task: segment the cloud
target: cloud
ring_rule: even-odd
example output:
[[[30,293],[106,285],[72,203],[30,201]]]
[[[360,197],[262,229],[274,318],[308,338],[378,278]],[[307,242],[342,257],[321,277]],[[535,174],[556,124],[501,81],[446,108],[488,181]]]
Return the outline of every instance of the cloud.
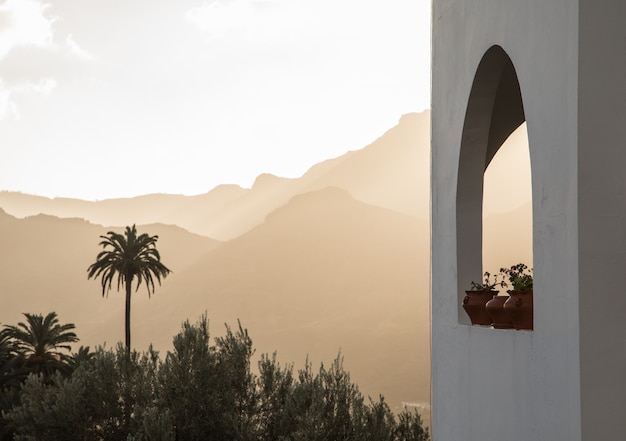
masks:
[[[9,87],[0,79],[0,121],[12,117],[16,120],[20,120],[21,116],[15,98],[20,96],[31,95],[47,96],[51,94],[53,90],[57,87],[57,81],[52,78],[43,78],[36,82],[28,82],[17,86]]]
[[[50,5],[37,0],[5,0],[0,6],[0,121],[12,116],[20,120],[19,105],[20,98],[27,95],[48,96],[56,89],[59,79],[80,71],[75,64],[93,61],[95,57],[79,45],[71,34],[67,34],[64,40],[55,35],[55,24],[59,18],[50,14]]]
[[[52,25],[55,20],[55,17],[46,17],[45,10],[49,7],[34,0],[6,0],[0,7],[0,23],[2,23],[0,34],[0,60],[7,56],[7,54],[16,47],[25,46],[51,47],[53,44],[53,36]]]
[[[41,3],[37,0],[6,0],[0,7],[0,61],[4,59],[14,50],[29,49],[49,50],[64,55],[69,55],[84,60],[93,60],[94,56],[83,48],[76,42],[71,33],[67,35],[61,44],[55,42],[55,34],[53,26],[59,17],[49,16],[45,13],[51,5]]]
[[[70,53],[78,58],[83,60],[90,61],[94,60],[95,58],[91,53],[85,50],[73,39],[72,34],[68,34],[65,41],[65,46],[69,49]]]
[[[57,81],[53,78],[44,78],[36,83],[28,83],[15,89],[19,91],[19,92],[26,93],[36,94],[46,96],[50,95],[57,86]]]

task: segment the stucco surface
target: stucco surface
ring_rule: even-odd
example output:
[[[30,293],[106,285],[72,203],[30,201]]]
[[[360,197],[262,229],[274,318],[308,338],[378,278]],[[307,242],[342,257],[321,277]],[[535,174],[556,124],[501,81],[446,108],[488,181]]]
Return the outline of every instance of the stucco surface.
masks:
[[[593,284],[600,280],[608,300],[617,294],[618,269],[626,260],[624,202],[616,208],[615,199],[626,193],[626,177],[613,175],[626,164],[623,84],[626,80],[624,8],[618,1],[526,0],[435,0],[433,4],[432,73],[432,314],[433,440],[626,440],[622,421],[611,421],[626,393],[626,383],[616,373],[626,371],[626,327],[609,305],[601,307],[594,304]],[[460,308],[461,286],[481,276],[481,255],[466,245],[459,248],[457,225],[457,194],[462,138],[467,106],[476,71],[484,54],[496,44],[509,56],[517,72],[527,124],[532,172],[535,331],[515,331],[470,327]],[[462,204],[481,207],[480,197],[471,196]],[[600,315],[610,311],[611,323],[605,323]],[[607,258],[616,274],[605,272]],[[601,210],[603,223],[589,209]],[[599,79],[597,62],[604,63],[603,73]],[[458,228],[476,231],[475,226],[462,224]],[[609,416],[601,414],[610,405]]]

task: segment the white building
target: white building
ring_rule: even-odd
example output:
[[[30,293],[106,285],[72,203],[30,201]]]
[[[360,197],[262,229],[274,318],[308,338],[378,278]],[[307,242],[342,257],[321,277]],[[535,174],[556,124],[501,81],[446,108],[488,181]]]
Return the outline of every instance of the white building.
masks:
[[[626,0],[433,0],[432,31],[432,326],[433,436],[435,441],[495,440],[519,441],[626,441]],[[534,295],[534,331],[499,330],[471,325],[460,305],[470,281],[482,278],[482,199],[484,170],[506,137],[525,120],[527,124],[532,172],[533,239]]]

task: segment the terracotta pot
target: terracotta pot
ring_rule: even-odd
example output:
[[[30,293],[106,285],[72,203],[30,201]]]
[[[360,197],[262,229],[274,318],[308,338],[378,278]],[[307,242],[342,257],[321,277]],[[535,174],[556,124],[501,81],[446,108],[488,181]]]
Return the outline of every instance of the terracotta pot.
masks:
[[[497,295],[498,291],[466,291],[466,295],[463,301],[463,307],[470,318],[472,325],[478,325],[489,326],[492,324],[492,320],[487,311],[485,306],[487,302]]]
[[[522,330],[533,330],[533,290],[520,291],[514,290],[506,291],[509,293],[510,297],[504,305],[504,309],[513,322],[515,329]]]
[[[504,310],[504,304],[509,298],[509,296],[496,296],[486,304],[486,309],[491,318],[493,322],[493,327],[496,329],[513,329],[513,323],[508,314]]]

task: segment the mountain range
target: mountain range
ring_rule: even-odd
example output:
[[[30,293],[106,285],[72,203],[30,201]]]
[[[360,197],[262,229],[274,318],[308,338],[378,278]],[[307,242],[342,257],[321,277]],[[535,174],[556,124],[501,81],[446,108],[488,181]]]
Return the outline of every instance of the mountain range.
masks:
[[[343,188],[358,200],[426,220],[428,216],[429,184],[429,112],[407,114],[401,118],[399,124],[364,149],[349,152],[339,157],[314,165],[301,178],[293,179],[283,178],[268,174],[259,175],[251,188],[247,189],[234,185],[221,185],[202,195],[190,196],[155,194],[128,198],[92,201],[63,198],[48,198],[12,192],[0,192],[0,207],[14,216],[21,217],[43,213],[61,217],[80,217],[101,225],[147,224],[156,222],[177,225],[189,231],[220,240],[232,239],[260,224],[268,214],[286,203],[295,195],[332,186]]]
[[[339,352],[362,392],[375,398],[382,393],[395,410],[404,402],[430,402],[429,321],[429,172],[430,112],[404,115],[398,124],[368,146],[312,166],[301,178],[287,179],[265,174],[258,177],[251,189],[223,184],[203,195],[187,196],[158,194],[93,202],[61,198],[52,199],[12,192],[0,192],[0,266],[1,324],[13,324],[20,320],[22,312],[45,313],[56,310],[62,322],[74,322],[82,344],[112,346],[123,339],[123,294],[113,291],[103,299],[99,281],[87,280],[87,270],[99,251],[99,236],[111,230],[121,231],[125,225],[137,224],[139,232],[159,235],[158,247],[165,264],[174,271],[150,299],[142,287],[133,295],[132,312],[133,345],[140,350],[151,344],[163,352],[171,348],[171,339],[185,319],[193,321],[206,312],[214,335],[222,334],[224,322],[235,327],[238,318],[251,335],[258,354],[277,352],[280,361],[302,367],[307,359],[314,364],[329,363]],[[484,227],[495,233],[486,237],[485,265],[520,259],[530,261],[528,218],[530,204],[522,202],[517,208],[487,216]],[[513,225],[518,233],[513,243],[508,239],[507,231]]]

